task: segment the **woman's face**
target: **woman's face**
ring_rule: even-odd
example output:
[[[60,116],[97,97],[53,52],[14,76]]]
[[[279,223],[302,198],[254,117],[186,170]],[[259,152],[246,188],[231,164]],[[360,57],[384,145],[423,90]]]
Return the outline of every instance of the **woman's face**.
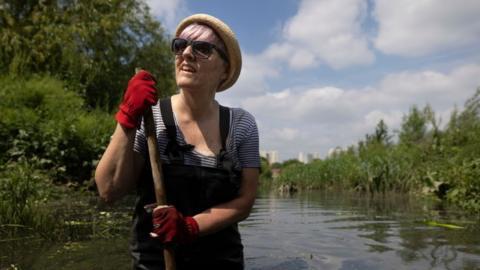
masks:
[[[215,93],[222,81],[226,79],[227,75],[227,64],[221,57],[216,49],[213,49],[211,55],[205,59],[194,55],[191,44],[184,49],[184,52],[175,56],[175,67],[176,81],[179,88],[189,91],[201,91],[201,89],[206,89]],[[206,41],[213,44],[218,47],[220,47],[218,40],[213,31],[206,26],[202,25],[200,28],[196,27],[196,31],[192,31],[187,27],[179,37],[188,40]]]

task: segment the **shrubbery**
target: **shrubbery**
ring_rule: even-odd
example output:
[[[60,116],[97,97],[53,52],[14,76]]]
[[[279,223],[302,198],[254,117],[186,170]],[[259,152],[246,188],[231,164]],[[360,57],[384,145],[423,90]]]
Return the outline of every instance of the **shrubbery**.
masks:
[[[53,232],[62,225],[61,217],[55,217],[55,211],[50,208],[50,202],[64,196],[57,183],[72,183],[79,186],[92,178],[96,163],[108,143],[109,137],[113,130],[115,123],[112,115],[96,110],[89,111],[85,109],[82,98],[65,87],[64,83],[48,76],[34,76],[28,79],[5,76],[0,78],[0,127],[0,188],[0,223],[7,227],[0,228],[8,235],[24,232],[35,232],[47,237],[53,237]]]
[[[16,235],[25,233],[28,234],[37,233],[48,238],[58,225],[57,221],[47,206],[47,202],[51,196],[54,196],[54,191],[44,174],[26,162],[22,162],[18,163],[14,162],[0,167],[0,225],[0,233],[3,237]]]
[[[153,18],[145,1],[133,0],[112,1],[102,0],[78,1],[26,1],[2,0],[0,7],[0,74],[7,74],[23,76],[33,74],[49,74],[67,83],[65,86],[79,94],[90,108],[102,108],[108,111],[115,110],[127,82],[134,72],[136,67],[142,67],[150,71],[157,78],[158,87],[163,95],[175,91],[173,60],[168,37],[159,22]]]
[[[83,100],[73,92],[66,90],[63,83],[49,77],[36,76],[26,80],[20,78],[6,77],[0,78],[0,106],[0,159],[2,163],[21,162],[26,162],[36,168],[42,169],[50,176],[52,180],[64,182],[80,182],[90,179],[95,165],[106,146],[115,124],[113,117],[109,114],[97,110],[87,111],[83,106]]]
[[[115,125],[112,113],[116,109],[126,85],[136,67],[141,67],[151,72],[156,78],[160,96],[171,95],[175,90],[173,56],[170,50],[169,38],[165,33],[159,22],[152,17],[146,2],[137,0],[117,1],[96,0],[90,1],[21,1],[5,0],[0,6],[0,59],[0,238],[7,223],[17,228],[26,228],[41,232],[50,225],[53,211],[50,207],[55,201],[50,194],[57,193],[60,184],[80,185],[92,179],[94,169],[108,142]]]
[[[282,173],[275,183],[281,185],[295,183],[298,188],[313,189],[335,187],[367,192],[373,194],[389,192],[434,193],[439,197],[454,203],[462,208],[480,214],[480,88],[466,103],[463,111],[454,111],[447,126],[442,131],[438,126],[433,110],[428,105],[422,110],[414,106],[404,118],[401,128],[398,132],[398,141],[394,143],[384,122],[379,122],[374,133],[366,135],[365,140],[361,141],[356,145],[336,153],[322,160],[316,160],[309,164],[283,165]]]

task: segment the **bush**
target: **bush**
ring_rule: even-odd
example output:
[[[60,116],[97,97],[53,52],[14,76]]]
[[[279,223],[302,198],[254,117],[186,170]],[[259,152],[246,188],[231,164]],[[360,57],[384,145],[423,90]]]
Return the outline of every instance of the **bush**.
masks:
[[[480,213],[480,160],[478,156],[480,149],[480,87],[471,98],[466,101],[463,111],[454,110],[444,131],[438,128],[438,122],[435,118],[433,110],[427,105],[422,111],[414,106],[404,118],[397,143],[392,143],[388,130],[384,122],[380,121],[373,134],[367,134],[365,141],[360,141],[356,147],[351,145],[347,151],[339,151],[324,159],[315,161],[309,164],[301,164],[294,162],[284,165],[278,184],[295,184],[300,188],[322,188],[333,186],[360,191],[365,191],[373,194],[391,191],[407,193],[433,193],[441,199],[446,199],[458,206],[473,213]]]
[[[46,171],[53,180],[65,182],[71,181],[82,182],[91,178],[96,161],[104,150],[115,123],[111,115],[97,110],[87,111],[83,106],[83,100],[76,94],[65,89],[64,85],[59,81],[47,76],[35,76],[28,79],[8,77],[0,77],[0,83],[3,87],[0,91],[0,136],[0,159],[1,163],[27,161],[37,167]]]
[[[49,209],[46,205],[47,200],[53,193],[43,174],[32,166],[25,162],[18,163],[10,163],[1,168],[0,173],[0,223],[7,227],[2,228],[2,235],[15,235],[21,232],[31,233],[30,231],[44,235],[55,230],[54,229],[56,222]]]
[[[458,166],[456,170],[449,171],[450,175],[455,181],[451,181],[451,190],[448,191],[447,196],[448,200],[458,205],[464,209],[466,209],[474,213],[480,214],[480,159],[476,159],[471,161],[465,161],[462,165]]]
[[[135,67],[142,67],[150,71],[158,80],[158,87],[162,94],[175,92],[174,67],[174,57],[170,51],[170,43],[160,23],[153,18],[145,1],[132,0],[112,1],[101,0],[79,1],[26,1],[2,0],[0,6],[0,39],[3,43],[0,47],[0,75],[50,74],[67,82],[67,86],[82,96],[91,108],[100,106],[105,110],[114,110],[122,94],[122,90],[134,72]]]

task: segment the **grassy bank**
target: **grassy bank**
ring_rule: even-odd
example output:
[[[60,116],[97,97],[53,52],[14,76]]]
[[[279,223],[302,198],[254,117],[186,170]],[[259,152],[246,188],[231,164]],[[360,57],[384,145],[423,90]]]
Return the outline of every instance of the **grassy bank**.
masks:
[[[66,218],[52,208],[53,203],[69,195],[73,188],[80,189],[86,185],[92,177],[95,166],[106,146],[115,123],[110,114],[96,110],[88,110],[84,107],[83,99],[73,92],[66,89],[64,83],[48,76],[34,76],[28,79],[9,76],[0,77],[0,116],[0,162],[0,221],[1,231],[10,235],[32,232],[46,238],[56,237],[58,230],[65,230],[64,222]]]
[[[87,190],[72,189],[64,185],[53,185],[43,172],[26,163],[9,163],[0,173],[0,244],[7,245],[10,241],[15,241],[40,238],[44,240],[59,241],[74,241],[95,238],[110,238],[120,233],[128,234],[131,210],[125,211],[119,211],[118,206],[114,209],[101,203],[95,193]]]
[[[159,96],[166,96],[176,91],[170,42],[160,23],[151,16],[148,6],[143,1],[131,0],[108,3],[102,0],[85,1],[73,1],[21,2],[8,0],[0,5],[0,37],[3,41],[0,49],[0,239],[9,239],[2,236],[29,233],[46,238],[70,235],[70,231],[81,230],[90,227],[96,234],[105,230],[98,229],[96,215],[108,220],[107,215],[82,210],[85,206],[79,205],[64,212],[58,210],[73,198],[91,182],[95,166],[106,147],[115,125],[113,116],[124,90],[136,67],[141,67],[150,71],[156,78]],[[83,218],[72,219],[70,213]]]
[[[474,95],[466,102],[463,110],[456,110],[452,113],[449,121],[445,127],[441,128],[433,110],[427,105],[423,109],[413,106],[408,114],[404,116],[401,128],[394,134],[390,133],[385,123],[381,120],[372,134],[367,134],[364,139],[346,149],[339,148],[325,159],[315,160],[307,165],[297,162],[288,162],[281,166],[282,174],[272,182],[276,188],[285,187],[300,189],[319,189],[336,188],[359,191],[371,194],[380,194],[391,191],[404,193],[433,194],[442,199],[473,213],[480,213],[480,136],[480,88]]]

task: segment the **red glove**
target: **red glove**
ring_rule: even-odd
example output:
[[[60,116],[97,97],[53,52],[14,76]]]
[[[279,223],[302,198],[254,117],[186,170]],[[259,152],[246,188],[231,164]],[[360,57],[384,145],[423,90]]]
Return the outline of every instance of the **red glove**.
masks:
[[[119,107],[119,110],[116,114],[115,118],[121,125],[127,128],[132,128],[140,126],[142,116],[147,108],[157,103],[157,92],[155,86],[156,81],[152,75],[146,71],[142,70],[130,79],[129,83],[124,95],[123,100]]]
[[[193,217],[188,216],[184,217],[174,206],[162,206],[154,209],[152,214],[153,224],[153,231],[150,236],[159,239],[163,243],[174,243],[185,244],[193,242],[199,236],[199,226]]]

